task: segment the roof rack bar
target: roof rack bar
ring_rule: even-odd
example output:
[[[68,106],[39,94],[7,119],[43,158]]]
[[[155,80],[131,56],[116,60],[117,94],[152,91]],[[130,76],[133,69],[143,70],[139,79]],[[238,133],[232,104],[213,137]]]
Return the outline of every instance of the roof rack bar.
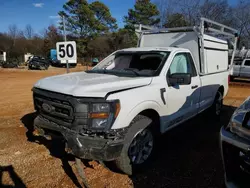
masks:
[[[211,27],[210,25],[207,29],[212,31],[214,32],[218,32],[218,33],[230,36],[236,36],[234,35],[238,33],[238,31],[237,30],[227,26],[211,20],[203,17],[202,16],[201,21],[204,25],[205,22],[208,23],[215,25],[219,27],[220,27],[220,29],[216,29]],[[229,30],[230,31],[225,31],[225,29]]]
[[[194,27],[192,26],[188,27],[184,27],[168,28],[156,28],[140,24],[141,25],[136,25],[134,26],[140,28],[135,30],[137,31],[135,32],[140,33],[151,33],[166,32],[184,31],[193,31],[194,29]]]
[[[208,28],[209,31],[214,32],[219,34],[226,35],[230,37],[235,37],[235,34],[232,34],[222,31],[212,28]]]
[[[200,17],[201,23],[204,27],[205,26],[205,22],[208,23],[215,25],[220,29],[212,28],[211,24],[208,28],[204,28],[204,29],[208,29],[206,30],[220,34],[226,35],[231,37],[235,37],[235,35],[239,32],[235,29],[231,28],[227,26],[211,20],[203,17],[201,19]],[[137,25],[133,25],[138,29],[136,29],[136,33],[151,33],[164,32],[168,32],[181,31],[194,30],[195,27],[185,27],[167,28],[157,28],[141,24],[135,24]],[[224,30],[226,29],[230,31],[228,31]]]

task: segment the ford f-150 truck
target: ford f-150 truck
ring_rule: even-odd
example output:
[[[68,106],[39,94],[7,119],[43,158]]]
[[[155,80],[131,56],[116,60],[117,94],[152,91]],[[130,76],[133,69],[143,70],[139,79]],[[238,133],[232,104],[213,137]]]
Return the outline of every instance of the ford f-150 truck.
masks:
[[[132,174],[133,170],[144,166],[151,157],[156,145],[156,139],[159,135],[184,122],[209,108],[215,117],[220,115],[223,99],[228,90],[228,45],[226,41],[213,36],[217,33],[237,40],[236,30],[204,18],[202,18],[200,26],[154,30],[139,30],[140,34],[137,48],[131,48],[116,51],[103,60],[90,71],[74,73],[50,77],[40,80],[34,85],[33,90],[34,105],[37,113],[34,126],[39,134],[44,136],[53,132],[59,132],[66,141],[66,151],[79,158],[103,161],[114,161],[117,167],[126,174]]]

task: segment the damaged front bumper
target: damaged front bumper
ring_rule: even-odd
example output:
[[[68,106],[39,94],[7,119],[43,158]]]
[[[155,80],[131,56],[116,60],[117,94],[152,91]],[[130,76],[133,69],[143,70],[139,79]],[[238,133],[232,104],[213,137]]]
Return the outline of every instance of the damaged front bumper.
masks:
[[[80,134],[75,131],[65,127],[52,122],[38,115],[34,121],[34,125],[37,135],[47,137],[50,133],[54,131],[60,133],[66,142],[66,146],[65,150],[69,153],[79,158],[93,160],[106,161],[110,161],[114,160],[119,157],[123,147],[124,141],[122,138],[116,139],[112,139],[104,138],[96,136],[90,137],[92,136],[85,136]]]
[[[225,173],[225,183],[227,188],[239,188],[250,187],[250,181],[249,183],[250,175],[250,141],[246,139],[242,138],[235,134],[234,134],[222,127],[220,132],[221,144],[221,150]]]

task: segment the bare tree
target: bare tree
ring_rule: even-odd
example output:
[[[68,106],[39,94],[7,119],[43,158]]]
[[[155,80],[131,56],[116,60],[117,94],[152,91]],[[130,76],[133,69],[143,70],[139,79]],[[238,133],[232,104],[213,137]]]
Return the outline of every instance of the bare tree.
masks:
[[[19,32],[18,27],[14,24],[12,25],[10,25],[9,28],[8,34],[13,41],[13,46],[15,46],[16,40],[19,34]]]
[[[231,25],[232,23],[232,7],[230,7],[227,1],[228,0],[205,0],[205,2],[201,5],[200,10],[200,15],[202,16],[216,21],[227,25]]]
[[[29,24],[27,25],[26,26],[24,32],[25,37],[28,39],[32,39],[34,36],[34,31],[31,25]]]
[[[12,39],[16,39],[18,35],[19,30],[18,29],[16,25],[14,24],[9,26],[8,34]]]
[[[178,18],[176,16],[172,16],[173,14],[177,15],[183,15],[185,18],[185,22],[189,24],[187,25],[193,25],[197,23],[198,18],[200,14],[200,5],[202,0],[181,0],[177,1],[173,0],[155,0],[155,2],[157,5],[160,12],[161,24],[162,25],[169,25],[166,23],[170,22],[167,20],[171,19],[171,22],[175,21],[173,19],[174,17]]]
[[[182,15],[185,15],[186,20],[189,25],[193,25],[197,24],[198,19],[200,15],[200,10],[201,0],[180,0],[177,2],[176,3],[179,8],[178,9]]]
[[[239,32],[240,36],[241,47],[243,45],[249,48],[250,48],[250,41],[249,43],[250,37],[250,2],[246,0],[241,0],[233,9],[232,13],[233,19],[233,24],[232,22],[233,27],[237,28]]]
[[[174,0],[156,0],[153,2],[157,5],[159,12],[160,10],[160,27],[162,27],[166,24],[167,20],[167,17],[171,15],[177,11],[176,9],[179,8],[176,5],[176,1]]]

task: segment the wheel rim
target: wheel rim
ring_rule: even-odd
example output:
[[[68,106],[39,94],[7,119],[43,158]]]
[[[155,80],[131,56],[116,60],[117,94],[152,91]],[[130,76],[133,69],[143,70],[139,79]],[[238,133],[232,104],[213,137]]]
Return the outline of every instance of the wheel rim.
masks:
[[[215,110],[216,114],[216,115],[220,115],[222,107],[222,97],[221,93],[218,93],[219,95],[218,99],[217,99],[215,107],[216,109],[215,108],[216,112]]]
[[[153,136],[151,132],[147,129],[145,129],[136,135],[136,136],[133,140],[129,148],[128,153],[130,159],[133,164],[141,164],[145,162],[148,159],[152,152],[154,142],[153,141]]]

